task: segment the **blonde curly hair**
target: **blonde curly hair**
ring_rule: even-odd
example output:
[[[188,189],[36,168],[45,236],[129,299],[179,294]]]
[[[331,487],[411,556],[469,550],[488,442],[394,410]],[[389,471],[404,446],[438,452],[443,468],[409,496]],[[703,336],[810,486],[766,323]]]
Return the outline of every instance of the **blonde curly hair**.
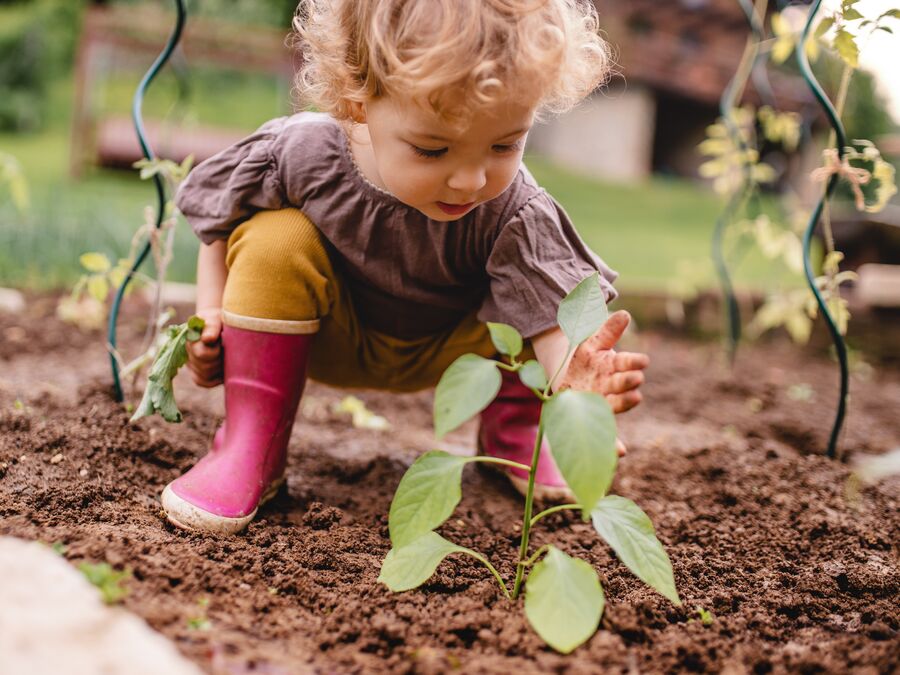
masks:
[[[358,104],[383,97],[403,96],[429,106],[439,117],[451,123],[463,123],[478,112],[507,100],[536,107],[537,115],[566,112],[608,79],[612,69],[609,46],[599,33],[598,15],[592,0],[301,0],[294,21],[294,41],[303,59],[296,80],[296,92],[303,103],[329,113],[339,120],[352,120]]]

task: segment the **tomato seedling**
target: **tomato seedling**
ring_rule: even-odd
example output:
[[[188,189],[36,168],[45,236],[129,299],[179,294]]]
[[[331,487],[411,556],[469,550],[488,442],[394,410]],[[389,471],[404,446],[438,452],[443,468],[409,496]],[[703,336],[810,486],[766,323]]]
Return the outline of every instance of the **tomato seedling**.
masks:
[[[148,380],[141,402],[129,421],[134,422],[142,417],[158,413],[168,422],[179,422],[183,419],[174,399],[173,380],[178,371],[187,361],[186,343],[199,340],[205,324],[199,316],[191,316],[185,323],[168,327],[162,338],[148,376]]]
[[[508,599],[515,601],[525,587],[525,615],[536,632],[553,648],[567,654],[591,637],[597,628],[606,602],[596,570],[589,564],[549,544],[529,552],[530,529],[545,516],[563,509],[577,509],[633,573],[676,605],[681,605],[670,561],[657,537],[649,517],[631,500],[607,493],[614,477],[617,460],[615,418],[609,404],[601,394],[572,390],[550,393],[561,368],[549,380],[537,360],[517,361],[524,339],[513,327],[503,324],[488,324],[494,345],[509,364],[466,353],[445,371],[435,391],[434,420],[437,437],[442,437],[484,409],[496,397],[501,385],[501,369],[515,372],[543,403],[531,466],[486,456],[459,456],[440,451],[427,452],[416,460],[401,479],[390,508],[389,529],[392,547],[383,561],[379,581],[395,592],[413,589],[428,581],[444,558],[453,554],[470,555],[487,567]],[[479,552],[451,543],[434,530],[451,517],[461,498],[461,476],[466,463],[487,462],[517,466],[529,472],[516,573],[511,590],[491,562]],[[602,326],[608,315],[604,296],[596,273],[580,283],[559,305],[557,320],[569,342],[567,358]],[[545,432],[557,464],[577,503],[554,506],[532,516],[536,465]]]

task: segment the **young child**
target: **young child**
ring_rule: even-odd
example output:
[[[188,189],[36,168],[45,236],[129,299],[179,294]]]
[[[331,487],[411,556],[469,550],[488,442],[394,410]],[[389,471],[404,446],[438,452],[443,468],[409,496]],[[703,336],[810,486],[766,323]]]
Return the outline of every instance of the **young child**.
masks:
[[[485,322],[508,322],[528,338],[527,357],[536,357],[549,375],[557,371],[568,345],[555,319],[559,302],[578,282],[597,271],[608,301],[616,295],[610,283],[617,277],[581,240],[563,209],[536,183],[521,162],[527,134],[542,113],[568,110],[606,79],[610,65],[592,1],[580,0],[304,0],[294,23],[303,57],[297,88],[319,110],[267,122],[255,134],[197,166],[179,190],[177,204],[203,243],[199,256],[197,313],[207,321],[201,340],[188,348],[195,383],[208,388],[224,382],[226,415],[208,454],[163,491],[162,502],[169,520],[180,527],[217,532],[239,532],[284,480],[286,449],[306,377],[335,386],[410,391],[435,386],[444,370],[464,352],[496,357]],[[638,405],[646,355],[612,350],[630,320],[620,311],[574,355],[557,385],[604,393],[617,413]],[[516,377],[505,372],[499,396],[482,412],[478,451],[529,465],[537,428],[540,402]],[[538,497],[563,497],[567,490],[545,444],[537,470]],[[521,491],[528,474],[512,468],[508,476]]]

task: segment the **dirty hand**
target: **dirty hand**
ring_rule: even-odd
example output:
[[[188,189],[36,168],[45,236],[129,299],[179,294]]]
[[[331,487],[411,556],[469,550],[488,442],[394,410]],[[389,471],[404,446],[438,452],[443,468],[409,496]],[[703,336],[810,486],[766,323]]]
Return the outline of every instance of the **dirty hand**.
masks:
[[[621,310],[612,314],[598,332],[578,347],[556,390],[568,388],[604,394],[614,413],[622,413],[641,403],[642,395],[638,389],[644,381],[643,370],[649,365],[649,358],[646,354],[630,352],[617,352],[613,349],[632,319],[627,311]]]
[[[221,339],[222,323],[221,309],[198,310],[196,314],[206,322],[199,341],[187,342],[188,363],[194,383],[202,387],[211,388],[223,383],[224,364]]]

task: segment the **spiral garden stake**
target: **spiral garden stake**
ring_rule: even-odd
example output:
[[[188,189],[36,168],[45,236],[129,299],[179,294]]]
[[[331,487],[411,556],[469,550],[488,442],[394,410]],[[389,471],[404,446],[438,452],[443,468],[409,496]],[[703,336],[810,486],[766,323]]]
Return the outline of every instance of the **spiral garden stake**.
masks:
[[[745,165],[742,169],[743,175],[741,187],[732,194],[725,208],[718,217],[713,234],[711,253],[727,310],[727,350],[729,361],[733,363],[741,334],[740,311],[734,291],[724,254],[724,233],[726,228],[732,221],[733,217],[743,206],[753,192],[750,165]],[[754,71],[759,51],[759,45],[764,37],[763,25],[756,7],[748,0],[738,0],[747,15],[751,28],[738,68],[721,96],[719,108],[722,120],[735,145],[742,154],[749,150],[732,116],[735,105],[742,95],[747,82]]]
[[[156,158],[147,140],[142,115],[142,105],[145,92],[149,85],[168,60],[180,39],[186,18],[184,0],[174,0],[177,13],[176,24],[164,48],[141,80],[135,92],[132,103],[132,117],[136,132],[144,156],[148,161]],[[115,398],[118,402],[124,400],[120,379],[118,362],[116,356],[116,332],[118,316],[123,296],[136,271],[150,252],[152,245],[149,237],[116,292],[110,313],[108,328],[108,342],[110,353]],[[158,203],[155,226],[157,230],[161,227],[164,218],[166,201],[166,189],[162,177],[158,173],[153,175]]]
[[[829,178],[825,189],[810,217],[803,238],[803,267],[807,282],[831,335],[838,359],[841,373],[840,395],[835,418],[829,440],[827,452],[830,458],[836,457],[837,440],[843,424],[849,388],[849,375],[847,353],[845,342],[816,285],[810,257],[811,240],[825,205],[830,198],[839,180],[839,173],[834,173]],[[808,39],[812,25],[821,5],[821,0],[816,0],[811,8],[796,51],[796,57],[802,76],[825,113],[835,133],[837,155],[839,162],[843,160],[847,145],[846,133],[835,109],[812,73],[804,47]]]

